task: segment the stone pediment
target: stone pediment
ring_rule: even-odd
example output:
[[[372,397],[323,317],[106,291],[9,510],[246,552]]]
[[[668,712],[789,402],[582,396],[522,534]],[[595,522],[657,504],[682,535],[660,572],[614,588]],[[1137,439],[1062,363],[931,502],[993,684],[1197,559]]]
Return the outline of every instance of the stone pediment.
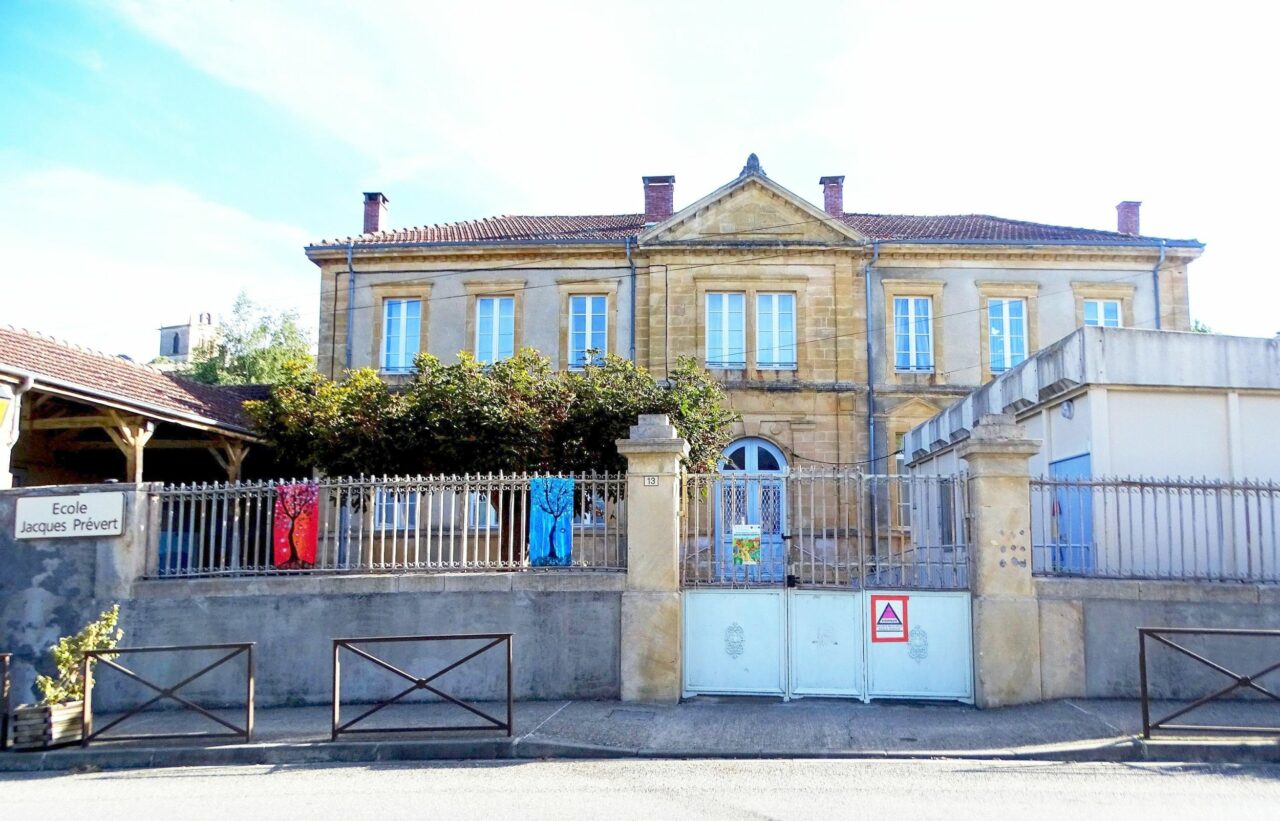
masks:
[[[685,244],[694,245],[744,245],[759,244],[775,247],[779,244],[826,245],[856,245],[865,242],[860,234],[840,220],[775,183],[758,170],[754,173],[748,172],[704,198],[645,230],[639,237],[639,245]]]

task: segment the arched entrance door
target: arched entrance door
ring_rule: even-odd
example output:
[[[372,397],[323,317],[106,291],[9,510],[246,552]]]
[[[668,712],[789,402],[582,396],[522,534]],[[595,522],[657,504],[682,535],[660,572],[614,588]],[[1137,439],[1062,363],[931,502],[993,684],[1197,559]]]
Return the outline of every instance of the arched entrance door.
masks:
[[[745,583],[782,583],[786,575],[786,554],[783,536],[786,508],[785,492],[786,458],[778,448],[764,439],[750,436],[732,443],[722,452],[720,506],[719,558],[727,577]],[[750,533],[752,525],[760,527],[760,547],[758,554],[734,545],[735,525],[739,534]]]

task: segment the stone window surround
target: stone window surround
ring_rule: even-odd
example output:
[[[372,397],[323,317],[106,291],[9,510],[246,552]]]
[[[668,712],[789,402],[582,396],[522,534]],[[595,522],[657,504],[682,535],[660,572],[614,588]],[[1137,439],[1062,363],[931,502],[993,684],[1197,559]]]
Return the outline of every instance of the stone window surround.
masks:
[[[1038,350],[1038,298],[1040,283],[1031,281],[979,281],[974,283],[979,295],[978,327],[979,331],[980,372],[982,383],[989,381],[999,374],[991,373],[990,364],[990,342],[988,336],[989,303],[992,298],[1001,299],[1024,299],[1026,303],[1025,319],[1026,325],[1026,358],[1033,356]]]
[[[806,274],[772,273],[755,277],[735,272],[731,274],[713,273],[695,274],[696,324],[695,332],[696,354],[699,365],[710,370],[713,374],[780,373],[787,374],[798,380],[810,379],[811,367],[807,341],[807,309],[805,297],[810,276]],[[706,294],[716,292],[744,294],[744,338],[747,349],[746,369],[709,368],[706,363]],[[755,350],[756,332],[756,296],[760,293],[793,293],[795,297],[796,368],[759,367]]]
[[[526,280],[479,280],[465,281],[463,285],[467,296],[466,330],[468,351],[475,357],[478,353],[476,346],[477,320],[477,301],[479,297],[511,297],[513,301],[513,354],[518,353],[523,345],[523,292],[526,287]]]
[[[940,409],[934,409],[913,400],[891,410],[884,422],[886,434],[887,454],[884,472],[891,475],[898,475],[897,457],[894,453],[897,437],[904,436],[916,426],[936,415]],[[907,527],[900,522],[899,496],[900,488],[896,482],[890,482],[890,505],[891,525],[896,528]]]
[[[558,281],[560,312],[557,366],[564,371],[570,369],[570,352],[571,296],[606,296],[606,353],[618,353],[614,349],[618,327],[617,308],[620,281],[616,277],[604,282],[598,278],[563,278]]]
[[[1121,320],[1123,327],[1130,328],[1135,327],[1133,303],[1137,285],[1129,283],[1074,281],[1071,284],[1075,305],[1075,327],[1084,326],[1084,303],[1085,299],[1119,301],[1121,308]]]
[[[886,346],[885,351],[885,382],[893,384],[909,381],[914,377],[931,376],[934,384],[945,382],[944,343],[940,320],[943,289],[946,283],[942,280],[908,279],[881,279],[881,285],[884,293]],[[894,311],[894,299],[900,297],[928,297],[932,300],[930,315],[933,371],[898,371],[895,366],[896,354]]]
[[[385,372],[382,366],[382,350],[385,316],[385,304],[388,299],[418,299],[421,303],[420,315],[419,354],[428,350],[428,317],[432,284],[428,283],[405,284],[397,283],[381,283],[370,286],[373,300],[373,314],[371,363],[381,374],[404,375],[399,372]]]

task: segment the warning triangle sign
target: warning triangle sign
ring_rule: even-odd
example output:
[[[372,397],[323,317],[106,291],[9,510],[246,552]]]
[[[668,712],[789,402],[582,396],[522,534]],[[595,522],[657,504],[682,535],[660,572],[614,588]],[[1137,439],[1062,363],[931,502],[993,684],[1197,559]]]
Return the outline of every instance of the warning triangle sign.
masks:
[[[901,626],[902,622],[898,615],[894,609],[892,603],[887,603],[882,612],[878,620],[878,624],[885,626]]]

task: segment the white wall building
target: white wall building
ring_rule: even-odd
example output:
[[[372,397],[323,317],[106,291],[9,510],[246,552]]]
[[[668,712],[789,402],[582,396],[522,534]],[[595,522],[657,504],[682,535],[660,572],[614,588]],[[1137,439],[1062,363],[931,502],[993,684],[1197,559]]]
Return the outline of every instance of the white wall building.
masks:
[[[1089,326],[1079,329],[910,431],[904,441],[905,460],[917,473],[953,472],[958,466],[954,449],[981,415],[1012,412],[1031,438],[1042,440],[1042,450],[1032,461],[1032,474],[1061,475],[1063,463],[1077,460],[1069,470],[1070,476],[1179,476],[1237,480],[1280,479],[1280,338],[1269,339]]]
[[[908,470],[925,475],[946,475],[967,468],[955,451],[981,416],[1010,413],[1042,447],[1031,460],[1033,557],[1039,569],[1081,574],[1157,578],[1195,573],[1223,579],[1246,579],[1277,572],[1280,562],[1280,338],[1267,339],[1084,326],[914,429],[905,436],[903,458]]]

